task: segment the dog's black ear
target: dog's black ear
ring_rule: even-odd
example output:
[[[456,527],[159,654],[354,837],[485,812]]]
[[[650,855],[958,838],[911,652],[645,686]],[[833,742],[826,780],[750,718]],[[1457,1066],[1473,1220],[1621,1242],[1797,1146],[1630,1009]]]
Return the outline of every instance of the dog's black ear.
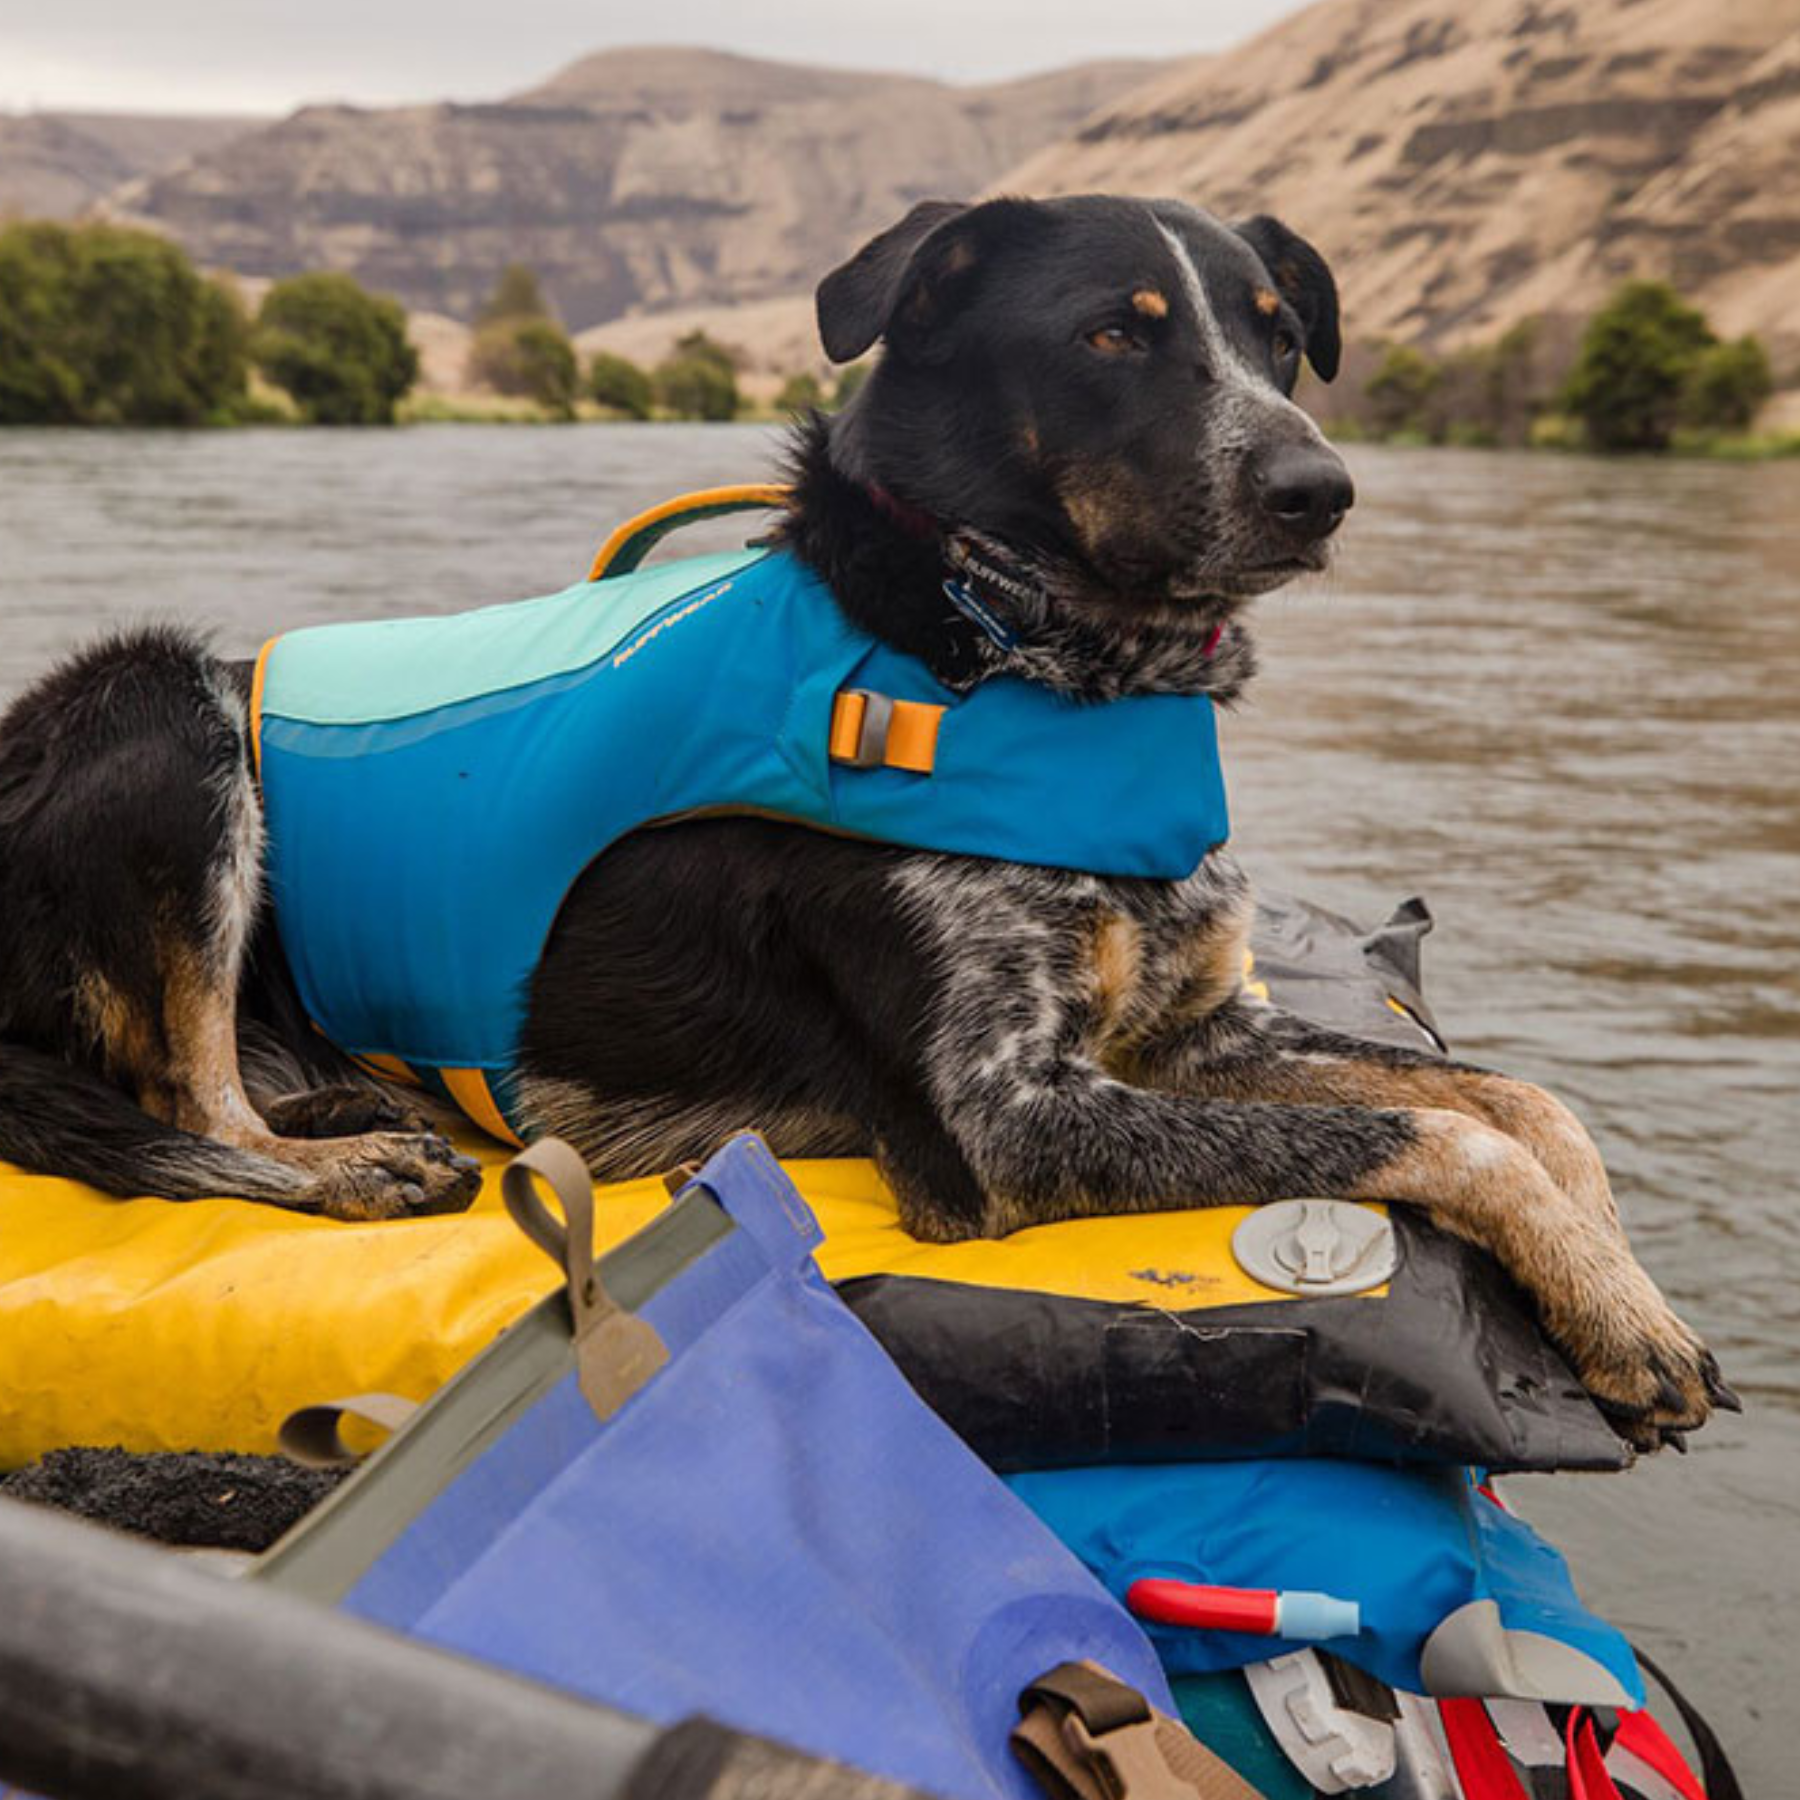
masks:
[[[971,205],[927,201],[917,204],[902,221],[874,239],[821,282],[815,298],[823,347],[833,362],[846,362],[864,353],[879,337],[899,357],[928,362],[947,352],[943,328],[972,295],[984,264],[1002,240],[1027,233],[1042,219],[1043,207],[1023,199],[999,199]]]
[[[895,324],[904,303],[909,311],[919,311],[924,290],[916,264],[920,250],[940,228],[970,212],[966,204],[941,201],[918,202],[903,219],[865,244],[852,258],[825,277],[816,290],[817,321],[825,350],[832,362],[847,362],[863,354]]]
[[[1329,383],[1338,371],[1341,355],[1340,317],[1337,287],[1327,264],[1315,248],[1275,218],[1262,214],[1234,227],[1258,254],[1279,290],[1301,319],[1307,358],[1321,378]]]

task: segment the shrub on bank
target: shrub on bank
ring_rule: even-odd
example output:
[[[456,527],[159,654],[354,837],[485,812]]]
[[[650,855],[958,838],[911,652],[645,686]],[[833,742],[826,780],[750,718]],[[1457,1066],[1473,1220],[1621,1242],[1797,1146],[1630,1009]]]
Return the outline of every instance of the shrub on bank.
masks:
[[[1667,448],[1683,414],[1684,398],[1704,354],[1716,341],[1702,313],[1684,302],[1667,283],[1635,279],[1624,283],[1589,323],[1561,396],[1565,409],[1581,421],[1593,446],[1607,451],[1659,451]]]
[[[514,261],[505,266],[477,316],[477,327],[498,321],[535,318],[548,319],[554,316],[543,293],[539,278],[531,266]]]
[[[869,376],[871,365],[865,361],[847,366],[838,377],[833,394],[833,408],[841,409],[859,392]]]
[[[393,298],[371,294],[345,273],[318,272],[283,279],[270,286],[259,311],[250,349],[258,367],[271,384],[289,393],[306,422],[322,424],[392,424],[396,405],[418,380],[418,353],[407,338],[405,314]]]
[[[774,406],[778,413],[803,413],[824,406],[825,392],[818,378],[809,372],[800,372],[788,377],[775,397]]]
[[[595,353],[589,363],[586,383],[588,395],[596,404],[635,420],[644,420],[650,417],[653,401],[652,383],[649,375],[640,367],[621,355],[602,350]]]
[[[0,424],[185,425],[229,421],[243,405],[246,392],[246,322],[235,292],[202,277],[179,247],[155,234],[109,224],[66,225],[41,220],[0,227]]]
[[[557,418],[572,419],[579,382],[578,358],[566,333],[555,321],[545,318],[498,319],[482,327],[473,338],[468,360],[468,373],[476,381],[502,395],[529,398]]]
[[[519,262],[506,266],[480,313],[465,367],[469,380],[503,395],[530,399],[557,419],[573,419],[581,379],[576,352],[563,326],[552,313],[534,271]]]
[[[1371,437],[1393,443],[1616,450],[1686,450],[1720,454],[1722,441],[1745,434],[1776,385],[1767,352],[1753,336],[1720,344],[1703,315],[1662,282],[1628,281],[1584,327],[1567,317],[1537,317],[1518,322],[1492,343],[1468,345],[1437,355],[1410,344],[1353,345],[1326,424],[1335,438]]]
[[[1766,349],[1751,335],[1733,341],[1714,344],[1702,353],[1690,376],[1683,399],[1683,424],[1702,432],[1745,432],[1774,390],[1773,370]]]
[[[1377,370],[1365,385],[1364,392],[1376,431],[1385,436],[1410,435],[1426,437],[1426,411],[1443,376],[1439,367],[1421,351],[1409,345],[1389,344]]]
[[[697,329],[679,338],[671,354],[654,370],[653,383],[657,402],[678,418],[723,422],[734,418],[740,407],[735,361],[730,351]]]

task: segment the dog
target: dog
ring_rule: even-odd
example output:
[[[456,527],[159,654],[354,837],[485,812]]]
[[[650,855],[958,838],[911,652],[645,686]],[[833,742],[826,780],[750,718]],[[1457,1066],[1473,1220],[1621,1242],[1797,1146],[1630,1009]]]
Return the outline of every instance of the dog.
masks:
[[[873,1155],[916,1236],[945,1241],[1082,1216],[1320,1195],[1407,1203],[1494,1255],[1522,1286],[1589,1391],[1640,1449],[1675,1442],[1736,1396],[1629,1251],[1600,1157],[1576,1117],[1547,1093],[1500,1074],[1331,1034],[1258,1002],[1243,987],[1252,893],[1223,848],[1180,880],[1113,878],[849,839],[766,817],[695,817],[632,832],[591,861],[567,895],[532,980],[514,1074],[528,1128],[570,1139],[608,1180],[666,1170],[750,1125],[782,1156]],[[1096,706],[1143,693],[1236,697],[1255,669],[1247,603],[1325,564],[1354,494],[1344,465],[1292,397],[1303,357],[1328,381],[1341,357],[1338,291],[1318,251],[1271,217],[1231,225],[1184,203],[1092,197],[922,204],[822,281],[817,318],[834,362],[883,352],[851,404],[796,423],[777,541],[822,577],[849,621],[963,693],[1002,673]],[[144,628],[90,647],[21,695],[0,724],[0,1156],[122,1195],[237,1196],[349,1219],[466,1207],[477,1171],[395,1091],[367,1077],[308,1025],[263,895],[263,826],[245,722],[251,674],[177,630]],[[947,559],[979,608],[945,604]]]

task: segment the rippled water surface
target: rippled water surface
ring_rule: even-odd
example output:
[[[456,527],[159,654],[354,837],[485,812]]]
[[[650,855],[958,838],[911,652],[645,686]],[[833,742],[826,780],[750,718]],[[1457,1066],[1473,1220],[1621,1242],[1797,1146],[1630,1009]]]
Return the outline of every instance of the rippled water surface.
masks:
[[[1252,871],[1367,919],[1420,891],[1441,922],[1428,954],[1433,999],[1460,1052],[1554,1086],[1586,1116],[1604,1148],[1641,1257],[1719,1352],[1750,1409],[1625,1477],[1535,1479],[1511,1484],[1522,1506],[1567,1548],[1588,1597],[1681,1672],[1724,1730],[1753,1796],[1800,1791],[1781,1738],[1800,1736],[1800,798],[1800,465],[1643,464],[1462,453],[1363,451],[1352,456],[1361,495],[1333,578],[1261,604],[1265,676],[1225,730],[1239,847]],[[580,573],[603,526],[673,490],[764,473],[769,440],[752,428],[454,428],[385,433],[247,432],[195,436],[0,432],[0,697],[99,624],[158,615],[206,622],[226,650],[248,651],[273,629],[316,619],[462,607],[557,588]]]

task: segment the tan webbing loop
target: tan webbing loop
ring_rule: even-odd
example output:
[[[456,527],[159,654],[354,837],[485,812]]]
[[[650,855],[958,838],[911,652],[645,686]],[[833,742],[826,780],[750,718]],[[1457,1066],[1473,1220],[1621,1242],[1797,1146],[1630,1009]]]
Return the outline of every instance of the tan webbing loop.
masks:
[[[609,1419],[669,1360],[666,1346],[650,1322],[618,1306],[603,1285],[593,1254],[593,1185],[584,1161],[570,1145],[554,1138],[543,1138],[511,1160],[502,1174],[502,1192],[509,1214],[527,1237],[547,1254],[564,1273],[574,1325],[574,1344],[580,1388],[598,1418]],[[563,1209],[563,1222],[556,1221],[535,1187],[538,1176],[548,1183]]]
[[[1141,1694],[1094,1663],[1061,1664],[1027,1688],[1020,1698],[1021,1720],[1009,1739],[1014,1752],[1053,1800],[1262,1800],[1255,1789],[1175,1720],[1154,1710]]]
[[[366,1393],[298,1409],[283,1420],[278,1432],[279,1449],[292,1461],[311,1468],[338,1468],[352,1466],[363,1456],[344,1441],[340,1429],[344,1417],[355,1417],[380,1428],[385,1433],[397,1432],[418,1409],[418,1403],[390,1393]]]

